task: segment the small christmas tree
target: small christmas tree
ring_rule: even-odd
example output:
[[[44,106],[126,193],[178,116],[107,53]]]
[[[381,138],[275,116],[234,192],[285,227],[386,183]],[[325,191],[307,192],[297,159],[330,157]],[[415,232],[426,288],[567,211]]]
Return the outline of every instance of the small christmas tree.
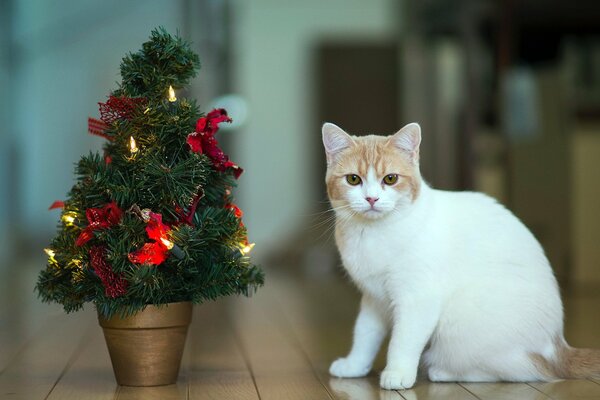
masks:
[[[153,32],[140,51],[126,55],[120,66],[122,81],[105,103],[100,103],[100,119],[88,118],[89,132],[107,139],[103,154],[93,153],[82,157],[76,166],[77,181],[64,202],[55,202],[50,208],[63,208],[57,235],[45,251],[48,255],[47,267],[40,273],[36,288],[43,301],[62,303],[66,312],[78,311],[85,302],[93,302],[102,316],[131,315],[151,304],[157,305],[183,301],[201,302],[232,294],[246,294],[263,283],[263,271],[250,263],[247,253],[251,249],[242,220],[242,212],[233,202],[231,191],[242,170],[221,151],[215,137],[220,125],[231,121],[224,109],[216,109],[203,116],[193,100],[176,97],[175,90],[183,88],[199,70],[199,59],[186,42],[160,28]]]

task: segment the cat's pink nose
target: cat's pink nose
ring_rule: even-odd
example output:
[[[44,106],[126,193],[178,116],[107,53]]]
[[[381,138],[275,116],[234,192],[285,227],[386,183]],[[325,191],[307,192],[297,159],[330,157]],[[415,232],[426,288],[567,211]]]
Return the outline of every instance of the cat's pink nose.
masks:
[[[370,207],[374,207],[375,201],[376,203],[379,199],[380,198],[366,197],[367,202],[372,206]]]

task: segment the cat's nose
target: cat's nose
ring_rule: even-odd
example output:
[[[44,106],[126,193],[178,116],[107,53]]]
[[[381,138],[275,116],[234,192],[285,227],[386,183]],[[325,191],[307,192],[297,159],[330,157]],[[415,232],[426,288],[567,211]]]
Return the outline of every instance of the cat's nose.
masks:
[[[375,203],[376,202],[380,199],[379,198],[367,197],[366,198],[365,198],[367,201],[371,206],[372,207],[373,207]]]

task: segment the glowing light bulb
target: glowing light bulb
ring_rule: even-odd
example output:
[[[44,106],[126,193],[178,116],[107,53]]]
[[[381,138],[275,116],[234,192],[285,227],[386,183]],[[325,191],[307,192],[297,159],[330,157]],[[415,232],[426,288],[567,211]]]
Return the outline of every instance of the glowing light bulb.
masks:
[[[70,213],[65,213],[61,218],[63,222],[65,225],[70,226],[74,225],[75,217],[75,216]]]
[[[55,258],[56,253],[55,252],[53,249],[48,248],[44,248],[44,252],[47,254],[49,263],[50,262],[55,263],[57,262]]]
[[[131,153],[136,153],[138,151],[138,147],[137,147],[135,139],[134,140],[133,136],[130,136],[130,149]]]
[[[168,100],[169,102],[173,102],[177,101],[177,99],[175,95],[175,92],[171,85],[169,87],[169,95]]]
[[[161,242],[168,248],[166,249],[172,249],[174,245],[174,243],[169,240],[165,238],[160,238]]]
[[[255,243],[249,243],[247,244],[242,244],[243,246],[240,251],[241,251],[242,254],[245,255],[249,254],[254,247],[255,245]]]

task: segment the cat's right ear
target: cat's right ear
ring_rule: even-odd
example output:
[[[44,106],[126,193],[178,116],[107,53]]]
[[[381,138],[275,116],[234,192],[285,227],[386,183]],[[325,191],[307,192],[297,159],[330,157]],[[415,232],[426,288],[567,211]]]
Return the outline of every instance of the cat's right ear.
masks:
[[[339,153],[348,148],[354,144],[352,137],[339,127],[333,123],[326,122],[322,127],[322,137],[327,159],[327,164],[330,165]]]

